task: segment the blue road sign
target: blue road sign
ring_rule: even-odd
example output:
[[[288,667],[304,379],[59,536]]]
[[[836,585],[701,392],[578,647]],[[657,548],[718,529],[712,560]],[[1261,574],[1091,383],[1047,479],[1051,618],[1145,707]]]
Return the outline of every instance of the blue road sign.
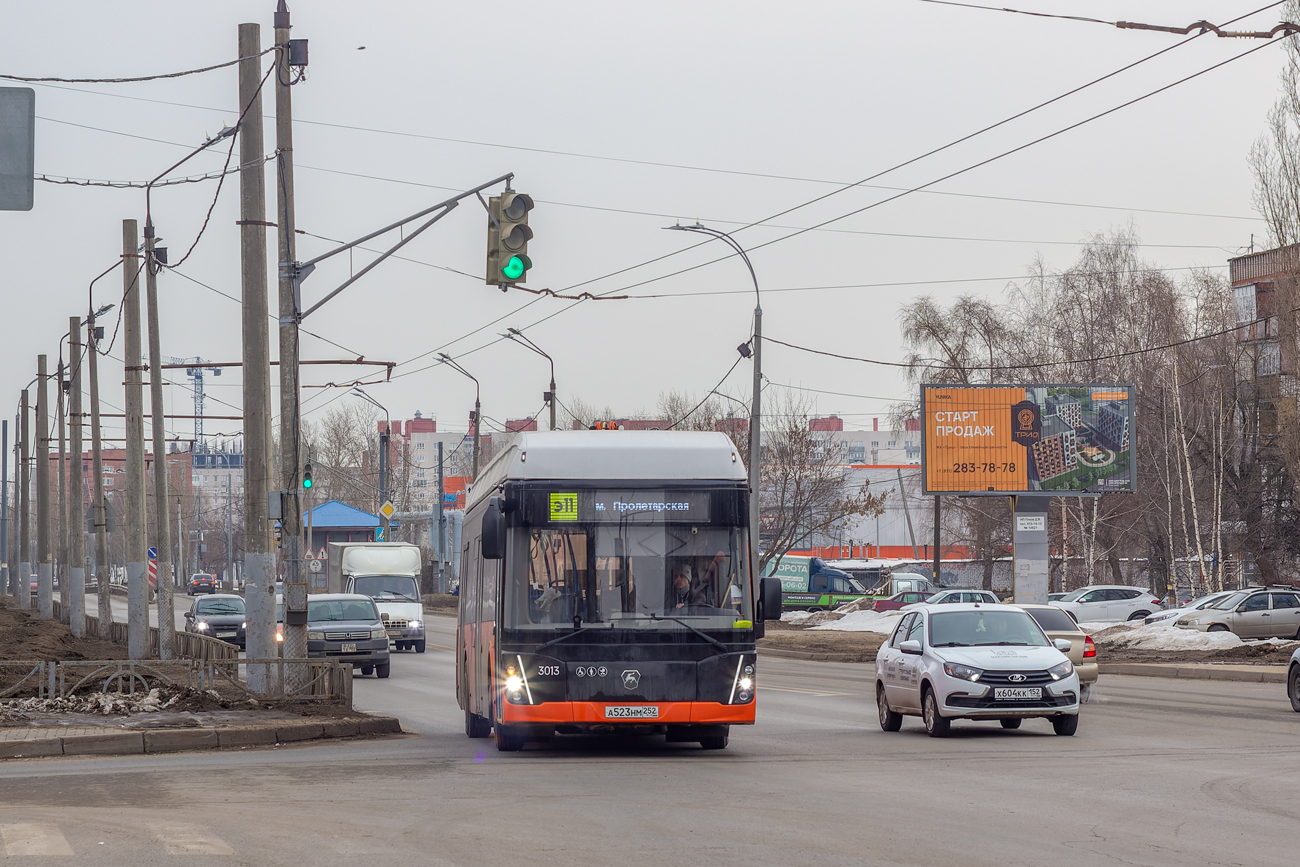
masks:
[[[150,547],[147,553],[148,559],[152,560],[156,560],[158,556],[156,547]]]
[[[381,526],[375,528],[375,541],[384,541],[384,528]]]

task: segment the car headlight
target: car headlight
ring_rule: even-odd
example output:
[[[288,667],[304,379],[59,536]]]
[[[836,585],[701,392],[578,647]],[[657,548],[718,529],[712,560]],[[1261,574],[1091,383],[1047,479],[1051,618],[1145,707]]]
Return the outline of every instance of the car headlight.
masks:
[[[944,670],[947,675],[957,678],[974,682],[978,681],[983,674],[982,670],[961,664],[945,662],[944,666]]]
[[[324,640],[324,633],[320,631],[308,631],[308,640],[320,641]]]
[[[1061,663],[1048,669],[1047,672],[1054,680],[1061,680],[1073,674],[1074,668],[1072,662],[1067,659]]]
[[[240,628],[242,629],[246,629],[248,624],[247,625],[247,621],[245,621],[241,623]]]
[[[208,630],[209,626],[207,622],[199,621],[195,623],[195,629],[200,632],[204,632]]]
[[[423,628],[424,624],[421,620],[412,620],[408,622],[408,627],[418,629]]]
[[[385,628],[379,628],[377,629],[372,629],[370,634],[372,639],[387,638],[387,632]]]

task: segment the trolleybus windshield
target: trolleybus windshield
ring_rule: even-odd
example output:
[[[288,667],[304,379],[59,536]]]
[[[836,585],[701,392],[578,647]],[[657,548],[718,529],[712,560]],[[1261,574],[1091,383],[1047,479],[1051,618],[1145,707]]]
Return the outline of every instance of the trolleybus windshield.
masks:
[[[649,492],[585,491],[570,501],[530,491],[522,524],[512,528],[506,559],[505,620],[507,628],[549,630],[580,624],[639,629],[682,630],[679,620],[701,629],[750,628],[754,611],[748,571],[748,536],[736,492]]]

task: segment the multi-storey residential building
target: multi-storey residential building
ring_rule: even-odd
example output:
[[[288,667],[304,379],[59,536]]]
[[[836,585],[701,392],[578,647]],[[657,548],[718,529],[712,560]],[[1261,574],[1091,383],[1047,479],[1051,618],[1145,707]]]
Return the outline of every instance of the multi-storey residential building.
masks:
[[[1046,415],[1050,416],[1055,415],[1074,428],[1079,428],[1083,426],[1082,404],[1079,400],[1067,394],[1055,394],[1046,399]]]
[[[1109,442],[1110,446],[1116,450],[1122,450],[1129,447],[1129,437],[1128,414],[1119,404],[1113,401],[1101,403],[1097,408],[1097,415],[1098,433]]]
[[[1050,414],[1042,420],[1041,439],[1030,448],[1034,478],[1040,482],[1047,481],[1076,469],[1078,465],[1077,441],[1075,428],[1060,417]]]

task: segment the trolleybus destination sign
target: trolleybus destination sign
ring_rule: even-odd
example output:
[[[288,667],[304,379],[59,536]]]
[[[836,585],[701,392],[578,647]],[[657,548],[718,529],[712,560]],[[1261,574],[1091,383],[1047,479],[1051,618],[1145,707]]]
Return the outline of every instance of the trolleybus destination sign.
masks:
[[[927,384],[921,390],[922,458],[925,494],[1096,494],[1134,491],[1132,385],[1098,384],[960,386]]]

